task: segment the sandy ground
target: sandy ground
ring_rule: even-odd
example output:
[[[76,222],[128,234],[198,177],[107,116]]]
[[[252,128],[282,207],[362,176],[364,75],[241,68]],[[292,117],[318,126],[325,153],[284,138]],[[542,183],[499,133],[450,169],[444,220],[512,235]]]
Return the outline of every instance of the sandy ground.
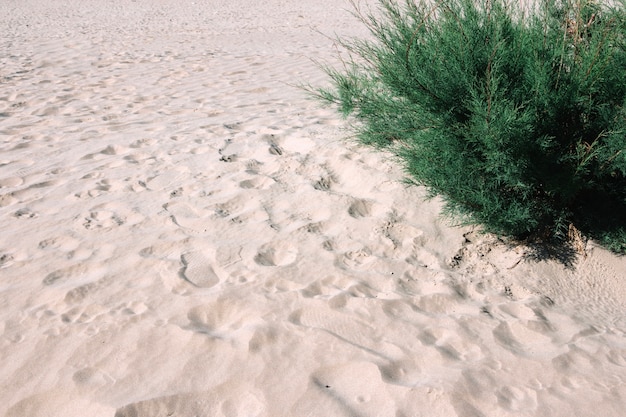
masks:
[[[0,386],[0,414],[8,417],[79,416],[268,416],[476,417],[481,416],[624,416],[626,406],[626,262],[589,242],[586,255],[567,265],[554,260],[528,258],[528,248],[509,248],[496,239],[439,219],[439,201],[423,202],[424,190],[403,185],[403,172],[389,156],[354,145],[348,123],[293,85],[325,83],[325,75],[312,60],[337,62],[334,42],[322,35],[363,36],[365,31],[348,12],[344,0],[230,0],[4,0],[0,2]]]

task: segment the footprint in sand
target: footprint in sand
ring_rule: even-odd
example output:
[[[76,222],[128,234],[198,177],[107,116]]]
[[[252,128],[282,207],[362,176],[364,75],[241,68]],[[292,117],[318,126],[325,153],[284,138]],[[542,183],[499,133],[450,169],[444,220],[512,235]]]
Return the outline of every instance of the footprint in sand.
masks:
[[[37,247],[41,250],[56,252],[65,258],[77,261],[85,260],[89,258],[93,255],[93,251],[84,245],[81,245],[79,240],[69,236],[61,236],[43,240],[42,240]]]
[[[118,155],[123,154],[128,151],[128,148],[120,145],[109,145],[99,153],[106,155]]]
[[[187,204],[179,202],[174,202],[172,203],[168,203],[163,206],[171,216],[173,222],[180,227],[196,234],[206,233],[212,230],[210,223],[210,219],[208,215],[202,216],[200,212],[193,207]]]
[[[1,195],[0,196],[0,207],[5,207],[14,204],[18,201],[13,195],[13,193],[9,193]]]
[[[92,212],[84,218],[83,226],[89,230],[104,229],[108,229],[113,227],[120,226],[125,223],[125,219],[113,211],[105,210],[97,210]]]
[[[524,412],[533,413],[537,410],[537,394],[535,390],[522,386],[518,387],[510,386],[504,386],[497,391],[496,394],[498,400],[498,404],[502,407],[514,413]]]
[[[199,305],[192,308],[188,311],[187,317],[189,320],[189,326],[185,328],[198,333],[225,338],[235,337],[239,330],[249,330],[258,319],[258,312],[251,310],[249,306],[245,303],[237,299],[229,298],[220,298],[214,302]]]
[[[76,371],[71,378],[79,389],[91,390],[101,388],[114,383],[115,379],[105,372],[97,368],[86,367]]]
[[[208,391],[200,392],[180,392],[173,395],[157,397],[142,401],[129,404],[116,410],[115,417],[177,416],[263,416],[268,415],[266,401],[262,392],[252,386],[234,381],[229,381]]]
[[[545,326],[536,326],[537,322],[524,320],[515,320],[507,322],[503,320],[493,331],[494,340],[501,346],[514,353],[521,355],[532,355],[535,353],[540,353],[544,354],[553,349],[557,352],[560,347],[554,344],[552,340],[551,330]]]
[[[49,250],[57,250],[63,252],[68,252],[72,251],[76,249],[80,246],[80,240],[68,235],[60,235],[62,236],[53,237],[40,241],[38,245],[38,249]]]
[[[371,252],[370,248],[364,248],[359,250],[346,252],[342,257],[341,263],[351,269],[362,269],[368,267],[375,259]]]
[[[111,281],[106,277],[101,279],[94,282],[90,282],[79,286],[72,289],[66,293],[64,300],[66,304],[70,305],[79,303],[83,301],[91,294],[96,293],[100,289],[104,288]]]
[[[0,253],[0,269],[2,268],[6,268],[10,266],[14,263],[15,258],[14,257],[11,253]]]
[[[135,141],[131,144],[130,143],[130,148],[137,149],[151,146],[157,143],[157,140],[153,138],[143,138]]]
[[[341,343],[347,343],[363,351],[381,358],[388,358],[385,350],[387,346],[378,342],[382,339],[377,329],[370,324],[361,320],[352,318],[345,314],[335,311],[320,311],[309,308],[303,308],[292,312],[289,317],[290,322],[302,327],[319,330],[328,334],[334,337]]]
[[[112,415],[112,409],[108,406],[97,403],[77,396],[74,391],[65,386],[62,388],[55,388],[32,395],[28,396],[12,405],[3,416],[8,417],[21,417],[25,415],[33,416],[52,415],[76,415],[78,409],[81,415]],[[90,388],[91,393],[95,388]]]
[[[314,190],[315,189],[321,191],[328,191],[331,189],[332,185],[334,182],[331,176],[323,176],[313,183]]]
[[[271,242],[260,247],[255,259],[257,264],[265,266],[286,266],[295,262],[298,256],[298,251],[296,247],[290,243],[280,241],[282,242]]]
[[[213,206],[216,215],[223,218],[230,217],[234,217],[251,208],[254,201],[250,199],[248,195],[239,195],[223,203],[220,203]]]
[[[103,277],[107,270],[106,266],[103,264],[94,264],[76,263],[76,264],[66,267],[58,269],[50,273],[41,281],[44,286],[61,285],[82,285],[96,281]]]
[[[56,186],[62,185],[65,181],[57,180],[48,180],[29,185],[28,187],[9,192],[1,196],[0,197],[0,207],[7,206],[19,202],[27,202],[35,200],[54,190]]]
[[[15,187],[19,186],[23,184],[23,179],[19,177],[7,177],[9,178],[0,179],[0,188],[5,188]]]
[[[384,381],[390,383],[397,385],[411,386],[412,387],[418,384],[423,377],[423,371],[419,361],[424,361],[424,357],[428,356],[424,354],[419,357],[420,358],[409,357],[397,360],[391,360],[387,363],[379,366],[380,372]]]
[[[367,217],[371,216],[372,212],[372,206],[371,202],[367,201],[368,200],[356,199],[350,206],[348,210],[349,215],[354,218]]]
[[[103,319],[109,315],[109,309],[100,305],[87,303],[83,305],[76,305],[71,307],[60,315],[61,320],[64,325],[81,324],[92,324],[89,328],[89,332],[93,332],[92,334],[99,332],[106,323]]]
[[[193,252],[182,255],[181,260],[184,266],[182,273],[183,278],[198,288],[208,288],[212,287],[220,282],[220,278],[216,270],[216,265],[201,253],[197,252]]]
[[[372,415],[370,410],[376,410],[376,416],[395,416],[396,412],[393,400],[387,391],[379,369],[375,364],[366,362],[350,362],[341,365],[319,369],[312,376],[312,380],[316,387],[329,396],[352,415]]]
[[[239,186],[244,189],[258,189],[263,190],[268,188],[276,182],[272,178],[261,176],[260,176],[246,180],[239,182]]]
[[[13,217],[20,219],[29,219],[38,217],[38,213],[31,211],[31,209],[27,208],[22,208],[13,213]]]
[[[146,182],[147,188],[151,190],[156,191],[173,188],[177,188],[177,186],[181,184],[187,174],[186,172],[180,172],[175,170],[171,170],[159,174],[153,177],[149,178]]]

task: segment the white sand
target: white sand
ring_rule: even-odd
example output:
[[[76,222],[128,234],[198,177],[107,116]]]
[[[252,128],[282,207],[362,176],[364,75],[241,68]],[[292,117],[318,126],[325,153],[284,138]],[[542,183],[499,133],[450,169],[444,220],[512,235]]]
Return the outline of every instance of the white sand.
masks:
[[[524,249],[509,250],[495,240],[439,220],[439,202],[423,202],[424,190],[404,187],[402,171],[387,156],[351,144],[348,123],[289,84],[324,83],[325,76],[310,59],[336,61],[333,43],[320,34],[365,35],[343,0],[193,0],[3,0],[0,9],[0,416],[269,416],[406,416],[624,416],[626,408],[626,261],[589,243],[588,256],[569,269],[555,261],[522,260]]]

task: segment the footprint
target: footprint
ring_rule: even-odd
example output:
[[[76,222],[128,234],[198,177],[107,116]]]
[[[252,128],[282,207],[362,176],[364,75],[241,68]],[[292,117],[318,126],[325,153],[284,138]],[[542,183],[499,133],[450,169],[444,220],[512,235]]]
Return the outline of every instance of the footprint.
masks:
[[[89,327],[89,330],[99,332],[102,328],[104,316],[105,318],[110,313],[109,309],[98,304],[90,303],[85,304],[72,307],[60,315],[61,321],[67,325],[76,324],[92,324],[94,325]]]
[[[184,172],[178,172],[174,170],[172,170],[162,173],[150,178],[146,182],[148,189],[155,191],[172,188],[178,188],[188,174]]]
[[[266,244],[259,248],[259,250],[254,260],[260,265],[267,266],[286,266],[295,262],[298,256],[298,248],[287,242],[280,241]]]
[[[257,312],[253,311],[244,303],[236,299],[220,298],[214,302],[197,306],[189,310],[187,317],[190,323],[188,328],[196,332],[222,338],[233,338],[239,330],[245,330],[253,327],[253,323],[257,320]]]
[[[47,180],[49,181],[44,181],[33,184],[25,188],[14,191],[5,195],[7,199],[7,204],[3,204],[0,200],[0,206],[8,205],[12,203],[16,200],[22,202],[33,201],[31,200],[37,199],[50,192],[57,186],[63,184],[63,182],[59,180]]]
[[[371,216],[372,208],[372,203],[365,200],[359,199],[351,204],[348,210],[349,215],[354,218],[367,217]]]
[[[252,202],[248,196],[243,195],[239,195],[223,203],[217,204],[213,207],[215,213],[220,217],[225,217],[236,216],[247,208],[250,204]]]
[[[326,177],[322,177],[313,183],[314,190],[315,189],[321,191],[329,191],[334,181],[331,177],[325,176]]]
[[[239,184],[240,187],[244,189],[258,189],[263,190],[269,188],[276,181],[270,178],[262,176],[259,176],[254,178],[242,181]]]
[[[242,382],[230,381],[208,391],[200,392],[184,392],[166,396],[157,397],[142,401],[129,404],[116,410],[115,417],[179,416],[262,416],[269,415],[267,411],[268,407],[262,392],[251,386],[246,381]]]
[[[3,253],[1,254],[0,255],[0,268],[5,268],[11,266],[14,262],[15,259],[13,255],[9,253]]]
[[[360,269],[365,268],[371,264],[375,259],[371,252],[368,248],[364,248],[359,250],[346,252],[343,256],[341,262],[344,265],[352,269]]]
[[[6,412],[5,417],[21,417],[26,415],[31,416],[58,415],[64,416],[71,415],[76,415],[78,410],[80,415],[98,416],[113,415],[115,409],[109,406],[85,399],[88,397],[79,397],[68,385],[61,388],[54,388],[28,396],[13,404]],[[91,387],[89,392],[95,389]]]
[[[373,415],[371,410],[376,410],[376,416],[396,416],[394,402],[386,388],[379,369],[375,364],[367,362],[350,362],[341,365],[319,369],[312,376],[313,383],[320,389],[342,405],[352,415]]]
[[[65,284],[85,284],[96,281],[103,277],[107,270],[106,265],[94,264],[76,263],[78,264],[56,270],[50,273],[43,279],[42,284],[46,286]]]
[[[553,343],[549,330],[540,328],[534,329],[531,323],[521,320],[507,322],[501,322],[493,331],[493,335],[496,342],[505,348],[519,355],[532,355],[536,353],[540,353],[545,354],[553,349],[557,350],[558,346]]]
[[[261,168],[263,167],[264,163],[256,160],[255,159],[251,159],[251,160],[246,161],[246,173],[251,174],[257,175],[260,174]]]
[[[390,361],[386,364],[378,366],[382,377],[385,381],[396,385],[413,386],[417,385],[418,382],[423,376],[422,370],[420,366],[414,358],[405,358],[407,359],[395,360]]]
[[[100,280],[96,282],[91,282],[87,284],[81,285],[67,292],[64,301],[68,304],[75,304],[81,302],[91,294],[104,286],[104,283],[100,283],[104,280]]]
[[[193,207],[185,203],[179,202],[174,202],[172,203],[168,203],[163,206],[170,215],[173,222],[177,225],[189,232],[200,234],[205,233],[211,230],[210,220],[208,216],[202,216],[200,212]]]
[[[212,262],[201,253],[197,252],[191,252],[181,256],[181,260],[184,266],[182,273],[183,278],[198,288],[209,288],[219,283],[220,279]]]
[[[106,155],[119,155],[124,153],[128,151],[128,148],[125,147],[120,145],[109,145],[99,153]]]
[[[12,194],[14,193],[6,193],[8,194],[0,195],[0,207],[5,207],[13,204],[18,202],[18,199]]]
[[[498,399],[498,404],[502,407],[514,413],[525,412],[532,414],[536,411],[537,403],[537,394],[534,390],[524,387],[505,386],[496,392],[496,396]]]
[[[19,219],[23,219],[34,218],[38,217],[37,213],[32,211],[28,208],[22,208],[13,213],[13,216]]]
[[[47,180],[49,181],[44,181],[30,185],[29,188],[32,189],[44,188],[57,186],[63,183],[63,181],[59,180]]]
[[[155,144],[157,142],[156,139],[148,138],[143,138],[137,140],[131,144],[130,143],[130,148],[132,148],[136,149],[151,146]]]
[[[459,312],[460,302],[459,296],[455,294],[450,294],[436,293],[434,294],[422,295],[419,299],[416,304],[420,311],[428,314],[437,315],[445,315],[457,313]]]
[[[381,338],[379,333],[373,325],[345,314],[334,311],[325,311],[308,308],[304,308],[295,311],[289,315],[289,321],[297,325],[325,332],[336,338],[342,343],[347,343],[363,351],[388,361],[389,357],[385,354],[385,348],[379,342]]]
[[[176,240],[174,241],[158,241],[151,245],[144,248],[139,251],[139,255],[144,258],[150,258],[164,260],[176,261],[180,260],[180,250],[179,250],[182,245],[180,241]]]
[[[101,388],[114,383],[115,379],[105,372],[97,368],[86,367],[79,370],[74,373],[72,379],[79,388],[91,389],[90,390]]]
[[[125,223],[125,218],[119,216],[116,212],[108,210],[96,210],[91,212],[88,216],[84,218],[83,226],[89,230],[103,229],[107,229],[115,227],[120,226]]]
[[[304,298],[310,298],[320,297],[332,299],[338,296],[345,296],[347,292],[345,289],[353,287],[354,281],[348,277],[331,275],[326,278],[314,281],[300,291]],[[333,303],[334,305],[345,304],[337,299]]]
[[[50,238],[39,242],[38,247],[40,249],[51,249],[58,250],[64,252],[68,252],[74,250],[80,246],[80,242],[79,240],[68,235],[62,235],[62,236]]]
[[[9,187],[14,187],[19,186],[23,184],[23,179],[19,177],[8,177],[10,178],[5,178],[0,180],[0,188]]]

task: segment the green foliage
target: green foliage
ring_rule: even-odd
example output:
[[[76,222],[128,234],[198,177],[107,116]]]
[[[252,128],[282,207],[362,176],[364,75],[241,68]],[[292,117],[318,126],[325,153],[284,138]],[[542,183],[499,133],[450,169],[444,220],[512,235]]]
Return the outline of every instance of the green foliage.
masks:
[[[520,2],[497,0],[441,0],[396,2],[392,0],[379,0],[379,10],[363,13],[355,3],[356,13],[371,31],[372,39],[339,41],[351,54],[341,70],[327,69],[334,86],[318,92],[324,100],[337,104],[343,113],[354,117],[361,142],[391,151],[401,159],[413,183],[423,185],[444,199],[447,211],[468,223],[481,224],[486,231],[519,239],[565,238],[572,225],[589,237],[596,238],[615,251],[626,252],[626,31],[626,14],[623,2],[612,6],[589,0],[543,0]]]

